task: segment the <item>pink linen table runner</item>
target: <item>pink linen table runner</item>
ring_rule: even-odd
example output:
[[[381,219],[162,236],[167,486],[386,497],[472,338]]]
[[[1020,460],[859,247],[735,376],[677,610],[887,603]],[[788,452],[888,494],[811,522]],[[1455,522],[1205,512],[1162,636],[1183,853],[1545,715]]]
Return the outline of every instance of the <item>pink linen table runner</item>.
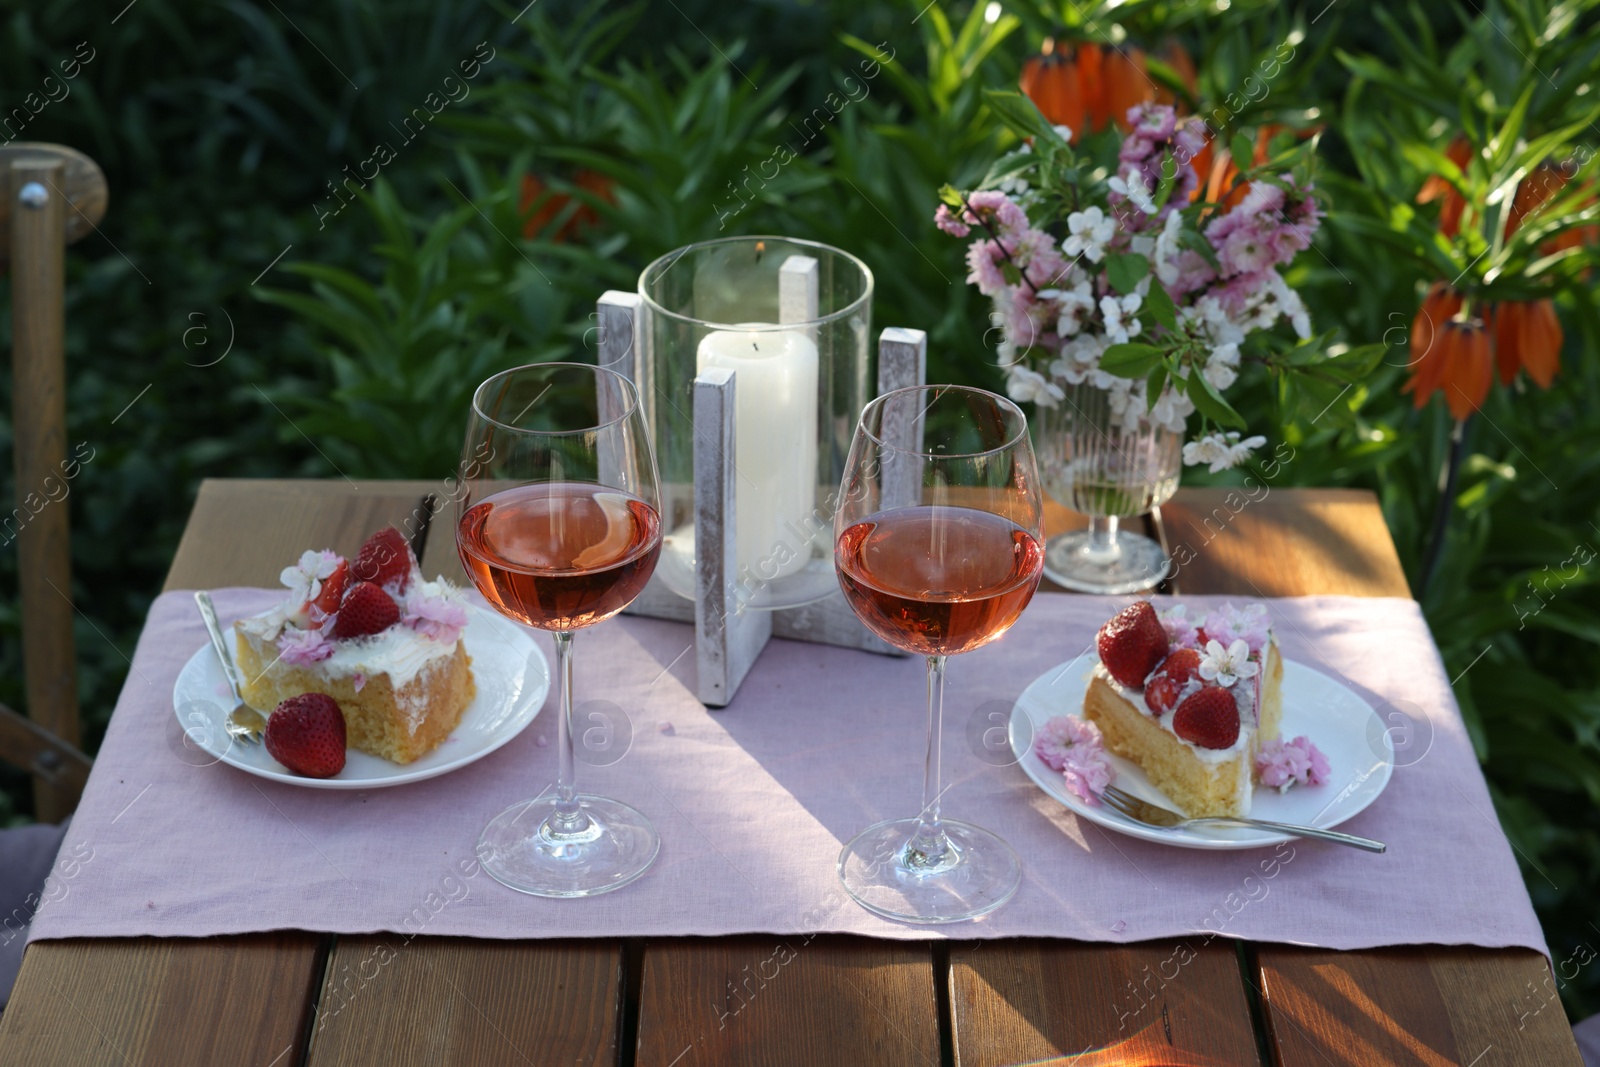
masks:
[[[646,811],[663,840],[656,866],[637,882],[611,894],[573,901],[530,898],[496,884],[474,861],[475,836],[490,816],[552,783],[558,753],[550,705],[515,741],[470,766],[430,781],[365,792],[318,791],[258,779],[187,748],[172,706],[173,679],[206,638],[189,592],[168,592],[154,603],[97,762],[31,931],[31,938],[216,935],[285,929],[513,938],[845,933],[900,939],[1038,936],[1113,943],[1211,935],[1342,949],[1420,943],[1547,949],[1419,607],[1409,599],[1317,597],[1268,601],[1283,654],[1350,685],[1371,704],[1416,708],[1431,743],[1398,766],[1384,794],[1342,828],[1389,843],[1381,857],[1307,840],[1250,851],[1202,852],[1135,840],[1084,821],[1040,791],[1018,767],[980,759],[969,743],[969,723],[1007,706],[1038,675],[1091,649],[1095,630],[1128,599],[1041,594],[1000,642],[951,661],[946,699],[944,812],[999,832],[1023,857],[1024,883],[1010,902],[982,921],[942,928],[904,926],[874,917],[846,898],[834,874],[840,844],[873,821],[912,814],[920,800],[923,662],[779,640],[769,644],[729,708],[711,713],[695,699],[690,626],[625,616],[579,635],[575,700],[616,705],[632,740],[611,746],[608,765],[580,764],[579,785]],[[213,594],[224,622],[268,608],[282,593],[236,588]],[[1182,597],[1200,609],[1235,597]],[[1061,712],[1081,710],[1073,693]]]

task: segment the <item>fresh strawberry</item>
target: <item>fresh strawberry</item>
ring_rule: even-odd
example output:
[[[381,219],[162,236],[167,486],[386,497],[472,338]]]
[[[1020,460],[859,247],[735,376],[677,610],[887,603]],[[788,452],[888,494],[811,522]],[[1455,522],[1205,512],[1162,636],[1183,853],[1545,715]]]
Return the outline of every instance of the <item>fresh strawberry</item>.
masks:
[[[1130,688],[1142,688],[1147,677],[1166,656],[1168,651],[1168,639],[1153,607],[1148,601],[1140,600],[1113,616],[1097,633],[1097,649],[1102,662],[1117,681]]]
[[[311,606],[318,608],[324,616],[332,615],[338,611],[349,580],[349,565],[347,561],[341,561],[330,576],[322,581],[319,594],[309,602]]]
[[[1149,679],[1144,692],[1145,702],[1154,714],[1160,715],[1171,709],[1178,701],[1185,684],[1183,679],[1158,671]]]
[[[1173,730],[1180,738],[1202,747],[1212,749],[1229,749],[1237,742],[1240,730],[1240,718],[1235,697],[1230,690],[1217,686],[1206,686],[1187,698],[1177,707],[1172,724]]]
[[[1200,656],[1196,650],[1184,648],[1171,653],[1148,680],[1145,689],[1145,703],[1158,715],[1163,714],[1177,704],[1183,690],[1190,681],[1197,679]]]
[[[377,634],[397,622],[400,617],[400,608],[389,594],[373,582],[359,581],[347,591],[336,615],[331,634],[333,639],[346,639]]]
[[[391,526],[383,528],[372,535],[362,547],[356,557],[352,568],[354,577],[359,581],[372,583],[382,588],[390,588],[396,593],[404,593],[416,562],[409,546],[401,532]]]
[[[1172,652],[1159,667],[1160,672],[1183,682],[1199,677],[1200,653],[1194,648],[1181,648]]]
[[[346,722],[335,699],[320,693],[306,693],[288,699],[279,704],[268,719],[264,735],[265,745],[270,755],[294,773],[313,778],[327,778],[337,774],[344,768],[346,760]]]

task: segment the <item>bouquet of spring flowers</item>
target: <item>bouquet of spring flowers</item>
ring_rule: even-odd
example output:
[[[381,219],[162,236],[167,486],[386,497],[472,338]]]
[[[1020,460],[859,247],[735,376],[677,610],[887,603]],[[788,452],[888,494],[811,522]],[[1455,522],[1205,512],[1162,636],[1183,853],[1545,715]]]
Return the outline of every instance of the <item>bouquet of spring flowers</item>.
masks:
[[[1200,433],[1183,447],[1184,462],[1218,471],[1238,464],[1266,439],[1240,436],[1246,424],[1225,398],[1247,357],[1281,370],[1310,365],[1318,356],[1306,310],[1279,270],[1309,246],[1322,218],[1310,176],[1314,142],[1294,143],[1266,162],[1243,170],[1215,204],[1197,196],[1198,178],[1191,161],[1204,150],[1210,133],[1197,118],[1179,119],[1171,106],[1144,103],[1129,110],[1130,130],[1120,141],[1114,164],[1100,164],[1071,145],[1072,131],[1048,124],[1032,103],[1017,94],[989,92],[988,103],[1024,141],[994,165],[978,190],[965,192],[946,186],[934,221],[943,231],[970,239],[967,280],[995,302],[995,324],[1004,328],[997,352],[1012,398],[1053,407],[1066,398],[1063,386],[1089,383],[1108,392],[1111,412],[1131,433],[1154,424],[1182,434],[1192,414],[1200,415]],[[1266,343],[1268,332],[1284,321],[1300,343],[1291,351]],[[1253,158],[1248,139],[1241,137],[1241,161]]]

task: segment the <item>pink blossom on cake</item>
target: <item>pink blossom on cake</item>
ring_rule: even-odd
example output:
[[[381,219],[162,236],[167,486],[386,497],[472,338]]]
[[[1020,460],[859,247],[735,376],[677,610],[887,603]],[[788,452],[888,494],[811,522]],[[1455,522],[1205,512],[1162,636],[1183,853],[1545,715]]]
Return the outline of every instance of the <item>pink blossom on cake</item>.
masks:
[[[1080,746],[1095,748],[1102,746],[1102,739],[1098,727],[1076,716],[1068,715],[1052,718],[1040,726],[1034,740],[1034,750],[1043,762],[1052,769],[1058,771],[1062,770],[1068,753],[1073,749]]]
[[[423,583],[412,583],[402,604],[402,623],[442,644],[454,644],[467,624],[469,616],[466,605],[458,597],[449,595],[455,591],[441,586],[433,587],[437,589],[446,588],[444,593],[431,592]]]
[[[1303,734],[1290,741],[1273,740],[1264,744],[1255,761],[1255,768],[1261,784],[1284,792],[1296,784],[1316,786],[1326,783],[1331,774],[1331,767],[1325,755]]]
[[[335,651],[334,644],[318,630],[287,627],[277,636],[276,643],[282,661],[293,666],[308,666],[331,657]]]
[[[1225,648],[1238,640],[1244,641],[1251,653],[1259,653],[1264,649],[1270,637],[1271,630],[1265,605],[1259,604],[1248,604],[1243,608],[1237,608],[1231,603],[1227,603],[1210,612],[1205,619],[1203,627],[1206,637],[1221,643]]]
[[[1158,617],[1168,637],[1170,645],[1173,649],[1182,648],[1198,649],[1201,645],[1197,626],[1188,615],[1187,605],[1178,605],[1165,611],[1158,612]]]

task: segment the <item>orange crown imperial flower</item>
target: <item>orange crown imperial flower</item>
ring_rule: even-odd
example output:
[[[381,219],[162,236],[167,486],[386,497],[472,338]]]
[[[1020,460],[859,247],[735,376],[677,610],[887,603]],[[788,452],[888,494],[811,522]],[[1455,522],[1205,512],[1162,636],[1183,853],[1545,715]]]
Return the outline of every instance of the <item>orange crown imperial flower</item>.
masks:
[[[1047,37],[1039,54],[1025,60],[1019,82],[1020,89],[1038,108],[1047,121],[1055,125],[1064,125],[1072,129],[1075,140],[1084,126],[1083,86],[1077,62],[1069,47],[1058,49],[1054,40]]]
[[[1462,296],[1448,287],[1437,282],[1430,290],[1413,322],[1411,343],[1413,347],[1412,375],[1401,391],[1412,393],[1414,406],[1420,410],[1435,391],[1442,391],[1452,416],[1460,421],[1482,406],[1494,377],[1494,362],[1489,330],[1481,319],[1461,319]]]
[[[1435,391],[1442,391],[1452,416],[1459,420],[1480,409],[1497,374],[1502,385],[1510,385],[1520,368],[1541,388],[1548,388],[1559,370],[1559,356],[1564,337],[1552,300],[1502,302],[1490,310],[1486,320],[1462,317],[1463,296],[1443,283],[1433,283],[1414,319],[1410,338],[1413,351],[1410,377],[1401,390],[1412,394],[1415,408],[1421,409]]]
[[[566,206],[577,199],[578,207],[552,237],[557,243],[574,239],[583,227],[596,225],[601,217],[590,204],[565,192],[551,191],[535,211],[532,206],[549,188],[543,178],[533,173],[524,173],[521,179],[519,194],[519,210],[525,217],[523,236],[530,239],[538,237]],[[580,169],[573,175],[573,183],[578,187],[608,202],[615,203],[614,182],[607,176],[588,169]]]
[[[1550,199],[1563,192],[1577,169],[1574,160],[1561,163],[1544,161],[1518,184],[1503,235],[1509,238]],[[1438,231],[1446,237],[1457,237],[1466,202],[1458,191],[1440,175],[1434,174],[1426,178],[1415,198],[1418,205],[1440,200]],[[1564,249],[1600,242],[1600,225],[1586,225],[1573,228],[1541,243],[1540,251],[1547,256]],[[1464,172],[1476,150],[1464,135],[1457,134],[1446,148],[1445,155]],[[1586,205],[1600,200],[1600,190],[1586,199]]]
[[[1069,126],[1075,142],[1088,133],[1102,130],[1112,123],[1125,132],[1130,128],[1126,113],[1135,106],[1153,101],[1177,105],[1176,94],[1149,77],[1145,51],[1131,45],[1119,47],[1089,42],[1069,42],[1047,37],[1038,53],[1024,62],[1018,86],[1051,124]],[[1195,65],[1186,50],[1175,41],[1169,41],[1157,55],[1182,78],[1191,93],[1195,92],[1197,83]]]
[[[1447,180],[1436,174],[1427,178],[1416,196],[1416,202],[1420,204],[1442,199],[1438,227],[1441,233],[1448,237],[1456,236],[1465,204],[1463,197]],[[1445,154],[1458,168],[1465,169],[1473,152],[1472,146],[1464,136],[1458,134],[1447,147]]]
[[[1564,335],[1552,301],[1545,299],[1531,302],[1505,302],[1497,307],[1492,318],[1497,364],[1501,385],[1510,385],[1520,368],[1541,388],[1549,388],[1559,370],[1559,358]]]
[[[1414,317],[1409,338],[1411,377],[1402,388],[1402,392],[1412,392],[1415,409],[1420,409],[1438,386],[1444,366],[1445,325],[1459,313],[1462,303],[1460,294],[1442,283],[1434,283]]]

